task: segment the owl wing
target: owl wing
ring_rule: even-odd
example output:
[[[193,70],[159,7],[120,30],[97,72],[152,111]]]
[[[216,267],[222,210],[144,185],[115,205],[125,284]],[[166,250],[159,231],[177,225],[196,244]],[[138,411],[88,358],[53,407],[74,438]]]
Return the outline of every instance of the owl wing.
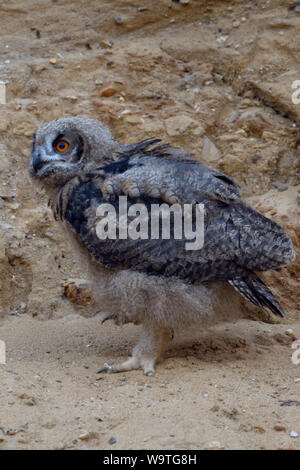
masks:
[[[141,197],[159,198],[169,204],[178,203],[182,204],[198,202],[205,197],[229,203],[240,198],[240,189],[234,180],[216,170],[210,168],[195,159],[192,155],[186,154],[180,150],[169,145],[153,146],[161,141],[157,139],[148,139],[132,146],[117,155],[116,160],[95,171],[94,175],[102,176],[101,189],[105,197],[124,194],[134,198]]]
[[[204,246],[197,250],[186,250],[186,239],[175,239],[171,232],[171,239],[126,239],[114,238],[101,239],[97,234],[97,206],[107,202],[101,190],[101,178],[87,181],[79,181],[74,187],[67,202],[64,218],[77,235],[81,242],[96,260],[107,267],[114,269],[129,269],[166,277],[175,276],[190,282],[200,282],[212,280],[229,280],[248,300],[259,305],[265,305],[278,314],[282,313],[281,307],[271,292],[252,271],[276,268],[291,260],[294,256],[291,241],[279,226],[239,200],[228,204],[202,194],[199,201],[205,205],[204,231]],[[143,203],[151,214],[151,204],[164,202],[156,198],[141,197],[137,198],[128,198],[128,205]],[[118,199],[111,199],[111,203],[115,209],[118,221]],[[149,218],[149,228],[152,222]]]

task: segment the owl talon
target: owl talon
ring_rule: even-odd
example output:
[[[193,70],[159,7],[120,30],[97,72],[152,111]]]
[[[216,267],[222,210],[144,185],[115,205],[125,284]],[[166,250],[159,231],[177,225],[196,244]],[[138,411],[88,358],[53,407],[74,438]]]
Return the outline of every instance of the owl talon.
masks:
[[[154,371],[150,371],[145,374],[145,375],[149,377],[153,377],[154,375]]]
[[[99,373],[104,373],[104,372],[108,373],[112,373],[116,371],[115,366],[111,365],[110,367],[109,365],[105,363],[104,365],[105,366],[96,372]]]

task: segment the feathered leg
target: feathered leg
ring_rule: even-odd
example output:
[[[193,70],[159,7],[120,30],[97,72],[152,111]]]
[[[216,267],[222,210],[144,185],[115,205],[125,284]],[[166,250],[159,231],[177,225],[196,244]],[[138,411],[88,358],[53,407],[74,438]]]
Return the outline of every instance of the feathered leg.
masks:
[[[105,372],[111,373],[132,370],[142,368],[146,376],[153,376],[155,372],[155,366],[158,361],[162,359],[163,354],[167,347],[170,339],[170,331],[164,327],[158,326],[155,328],[151,325],[143,325],[143,329],[139,340],[137,344],[133,349],[132,356],[122,363],[118,365],[110,365],[105,364],[103,368],[98,371],[98,373]]]

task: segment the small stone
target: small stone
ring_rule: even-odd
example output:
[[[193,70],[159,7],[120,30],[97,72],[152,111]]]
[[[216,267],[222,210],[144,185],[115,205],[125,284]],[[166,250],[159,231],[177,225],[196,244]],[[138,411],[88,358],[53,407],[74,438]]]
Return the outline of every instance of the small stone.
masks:
[[[233,22],[233,27],[238,28],[240,25],[240,21],[236,20]]]
[[[263,427],[259,426],[254,426],[253,429],[254,431],[260,434],[261,434],[265,433],[265,429]]]
[[[21,302],[17,308],[18,312],[22,313],[26,313],[27,309],[27,304],[25,302]]]
[[[220,44],[224,43],[229,37],[228,35],[221,35],[218,39],[217,37],[217,42]]]
[[[89,284],[86,280],[80,279],[70,279],[63,283],[64,291],[64,295],[68,298],[74,303],[80,305],[85,305],[90,304],[92,296],[91,290]]]
[[[224,449],[224,446],[218,441],[211,441],[210,443],[209,441],[208,447],[209,449],[213,449],[217,450]]]
[[[296,438],[300,436],[299,435],[296,431],[291,431],[290,433],[290,437]]]
[[[112,48],[114,43],[113,42],[112,40],[102,40],[100,43],[101,47],[106,48]]]
[[[70,100],[68,101],[74,102],[78,100],[78,97],[74,95],[68,95],[64,97],[66,98],[64,99]]]
[[[209,138],[205,136],[203,140],[203,146],[202,148],[201,157],[204,161],[206,163],[210,165],[214,165],[220,162],[221,156],[222,156],[220,151],[215,145]]]
[[[24,402],[27,406],[35,406],[37,403],[37,401],[35,397],[30,397],[29,399]]]
[[[19,440],[18,438],[18,442],[22,444],[29,444],[29,441],[28,440],[24,438],[20,438]]]
[[[99,437],[100,437],[98,432],[92,432],[84,431],[83,433],[79,435],[79,439],[82,440],[99,439]]]
[[[124,24],[123,23],[123,19],[120,17],[118,17],[114,19],[115,23],[115,24],[120,25]]]
[[[210,410],[214,412],[216,412],[220,410],[220,407],[218,405],[214,405]]]
[[[189,116],[185,115],[177,115],[166,119],[165,123],[167,132],[169,136],[173,137],[183,135],[185,134],[191,129],[199,128],[201,134],[203,135],[204,131],[202,127],[201,127],[199,123]]]
[[[285,333],[290,336],[293,335],[294,332],[293,329],[287,329]]]
[[[51,238],[53,237],[53,232],[49,231],[46,231],[45,234],[46,237]]]
[[[49,61],[49,63],[53,65],[57,63],[57,62],[56,58],[51,58]]]
[[[234,408],[227,413],[230,418],[235,418],[238,414],[238,410],[235,408]]]
[[[278,424],[274,426],[273,429],[280,432],[282,431],[286,431],[286,427],[285,427],[282,425]]]
[[[109,87],[107,87],[101,90],[100,95],[105,97],[109,97],[114,95],[117,91],[117,89],[115,87],[111,86]]]
[[[116,438],[112,437],[111,437],[108,442],[109,442],[110,445],[112,445],[116,443],[117,442]]]

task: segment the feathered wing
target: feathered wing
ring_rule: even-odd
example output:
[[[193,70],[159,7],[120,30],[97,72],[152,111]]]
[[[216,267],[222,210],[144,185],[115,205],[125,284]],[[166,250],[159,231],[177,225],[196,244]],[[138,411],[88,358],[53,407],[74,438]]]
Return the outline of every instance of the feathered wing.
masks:
[[[160,158],[152,154],[146,156],[132,157],[127,161],[113,163],[109,170],[105,169],[90,175],[85,180],[77,181],[69,195],[64,216],[92,256],[105,266],[115,269],[130,269],[145,272],[154,275],[175,276],[190,282],[202,282],[212,280],[228,280],[249,300],[257,305],[269,307],[274,313],[281,314],[283,310],[272,293],[252,271],[277,268],[293,260],[294,254],[291,242],[282,228],[239,200],[238,189],[230,178],[193,161],[182,160],[171,157],[160,159],[160,175],[157,164],[149,161]],[[102,240],[98,238],[96,231],[97,222],[96,209],[98,205],[108,201],[114,204],[118,213],[118,200],[103,195],[103,174],[114,175],[132,181],[132,171],[137,179],[140,170],[145,185],[137,196],[128,199],[129,205],[141,201],[150,209],[151,203],[161,203],[166,201],[147,190],[147,183],[149,187],[156,177],[156,187],[165,180],[178,201],[203,203],[205,207],[205,223],[204,246],[199,250],[185,250],[185,239],[154,240],[110,239]],[[227,186],[229,192],[225,200],[218,197],[218,180]],[[120,190],[120,194],[129,194],[124,191]],[[142,158],[146,164],[141,164]]]
[[[240,188],[232,179],[216,170],[209,168],[202,163],[194,159],[192,155],[186,154],[180,150],[169,145],[156,145],[161,141],[158,139],[148,139],[137,144],[128,146],[126,150],[118,154],[116,159],[111,163],[95,170],[93,176],[103,179],[100,186],[105,198],[114,195],[124,194],[134,198],[141,197],[159,198],[168,204],[178,203],[182,204],[199,202],[203,198],[215,199],[228,203],[240,198]]]

